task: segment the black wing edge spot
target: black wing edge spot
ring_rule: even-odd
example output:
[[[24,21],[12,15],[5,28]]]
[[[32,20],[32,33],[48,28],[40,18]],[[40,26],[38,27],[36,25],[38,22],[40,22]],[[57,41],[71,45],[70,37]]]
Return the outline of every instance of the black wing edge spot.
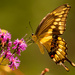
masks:
[[[70,8],[71,8],[71,6],[67,4],[64,4],[65,7]]]

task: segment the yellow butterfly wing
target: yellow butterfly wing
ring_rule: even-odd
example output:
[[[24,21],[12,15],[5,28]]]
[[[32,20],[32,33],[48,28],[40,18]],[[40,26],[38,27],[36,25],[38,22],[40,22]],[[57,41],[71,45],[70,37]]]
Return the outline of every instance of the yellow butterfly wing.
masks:
[[[35,33],[35,34],[38,38],[39,36],[46,32],[49,33],[49,31],[52,31],[52,34],[56,34],[56,35],[60,34],[64,34],[63,33],[65,29],[66,19],[70,8],[72,8],[67,4],[62,5],[60,6],[50,13],[45,17],[43,19],[39,25]],[[51,33],[50,32],[50,34],[51,34]]]
[[[56,64],[60,64],[61,65],[68,71],[69,71],[68,67],[67,67],[63,64],[66,59],[72,66],[75,66],[75,64],[68,59],[67,56],[66,49],[67,51],[67,46],[65,40],[58,36],[64,33],[66,26],[66,19],[69,11],[71,7],[67,4],[65,4],[63,5],[60,6],[50,13],[45,17],[43,19],[39,25],[34,35],[32,35],[32,38],[34,42],[38,45],[42,54],[44,54],[44,52],[43,45],[45,47],[49,55],[53,60]]]
[[[43,49],[43,46],[41,44],[43,44],[49,41],[51,41],[52,40],[53,35],[60,35],[60,34],[63,34],[64,31],[65,30],[66,20],[69,11],[69,12],[70,6],[67,4],[62,5],[55,9],[55,10],[48,14],[46,17],[43,18],[43,20],[41,22],[38,27],[37,30],[36,29],[35,36],[32,36],[32,38],[38,45],[42,54],[44,54],[44,49]],[[50,48],[49,49],[47,49],[50,52]],[[48,47],[48,45],[44,47]],[[35,39],[35,37],[37,38]],[[37,41],[36,39],[38,39]],[[51,42],[50,43],[51,44]],[[49,47],[51,47],[49,46]]]

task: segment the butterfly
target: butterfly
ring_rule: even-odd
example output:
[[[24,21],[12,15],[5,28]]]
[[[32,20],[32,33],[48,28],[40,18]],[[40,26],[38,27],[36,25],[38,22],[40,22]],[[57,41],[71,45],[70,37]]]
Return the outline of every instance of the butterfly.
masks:
[[[67,44],[64,39],[59,36],[62,35],[64,32],[66,28],[66,21],[68,13],[71,7],[71,6],[67,4],[64,4],[58,7],[50,13],[45,16],[42,20],[38,27],[37,28],[36,32],[34,33],[36,34],[32,34],[32,40],[37,44],[40,49],[41,53],[44,54],[44,46],[45,48],[46,49],[48,53],[51,58],[52,60],[53,58],[53,61],[57,64],[61,65],[67,70],[65,71],[69,71],[69,68],[63,64],[65,63],[63,62],[67,61],[73,66],[75,67],[75,64],[68,59],[67,56],[67,51],[66,53],[67,49]]]

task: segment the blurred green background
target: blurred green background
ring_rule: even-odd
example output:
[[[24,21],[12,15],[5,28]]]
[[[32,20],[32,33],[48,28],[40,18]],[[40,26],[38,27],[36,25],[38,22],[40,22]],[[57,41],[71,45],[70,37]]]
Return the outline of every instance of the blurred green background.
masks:
[[[67,54],[68,52],[68,57],[71,61],[75,62],[75,1],[73,0],[0,0],[0,28],[8,30],[12,35],[12,39],[13,41],[18,38],[21,39],[25,34],[29,34],[26,36],[29,37],[32,33],[31,29],[29,25],[29,20],[34,31],[35,32],[37,27],[44,16],[46,16],[46,14],[50,12],[59,6],[63,4],[67,3],[71,5],[71,9],[68,16],[67,21],[66,30],[64,34],[61,36],[64,38],[68,45],[68,49]],[[33,44],[29,46],[26,51],[22,52],[21,57],[18,58],[22,61],[21,62],[19,69],[26,75],[40,75],[41,71],[45,69],[43,68],[48,68],[51,70],[45,75],[75,75],[75,67],[72,67],[69,63],[65,62],[66,65],[70,68],[70,72],[66,72],[64,68],[61,66],[56,65],[53,60],[52,61],[46,51],[45,49],[45,54],[43,55],[41,54],[37,45],[35,44]],[[12,74],[7,74],[10,75]],[[12,75],[14,75],[13,73]]]

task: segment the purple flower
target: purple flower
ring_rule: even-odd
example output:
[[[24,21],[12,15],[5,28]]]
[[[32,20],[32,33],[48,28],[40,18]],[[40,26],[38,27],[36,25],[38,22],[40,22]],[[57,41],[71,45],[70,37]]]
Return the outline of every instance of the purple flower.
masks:
[[[26,50],[27,45],[24,40],[23,37],[20,41],[20,43],[19,47],[22,51]]]
[[[17,40],[19,39],[15,40],[15,42],[13,43],[15,46],[11,48],[17,50],[16,52],[19,56],[21,52],[22,51],[26,50],[27,45],[24,40],[23,38],[21,40]]]
[[[8,51],[9,49],[10,51],[10,47],[12,46],[11,38],[11,34],[9,33],[7,32],[9,31],[3,32],[2,32],[0,28],[0,45],[2,45],[2,47],[3,51],[6,47]]]
[[[10,51],[6,51],[5,53],[5,57],[8,58],[9,58],[13,55],[12,54]]]
[[[9,31],[3,32],[2,33],[0,28],[0,38],[4,39],[3,40],[3,41],[7,41],[7,39],[11,40],[11,34],[9,33],[7,32]]]
[[[13,55],[12,54],[10,51],[6,51],[6,50],[2,52],[2,57],[4,55],[5,58],[9,58]]]
[[[5,36],[7,37],[5,38],[11,40],[11,34],[7,32]]]
[[[0,33],[0,39],[1,37],[3,41],[7,41],[8,39],[11,40],[11,33],[10,35],[7,31],[6,33],[2,32],[4,33]]]
[[[8,33],[8,31],[0,29],[0,57],[4,57],[3,58],[0,63],[1,64],[6,57],[9,61],[8,67],[9,66],[13,71],[15,67],[17,69],[18,68],[20,64],[20,59],[19,61],[18,57],[14,57],[16,52],[18,55],[21,55],[21,51],[27,50],[26,49],[27,45],[24,40],[23,38],[20,40],[18,39],[13,42],[14,46],[13,48],[12,46],[11,35],[12,34]],[[14,49],[13,53],[10,52],[11,46],[13,50]]]
[[[10,50],[11,45],[12,47],[12,42],[10,40],[7,45],[7,50]]]
[[[20,55],[21,52],[22,51],[18,49],[16,53],[20,56],[21,54]]]
[[[16,56],[15,58],[11,56],[9,60],[10,62],[9,68],[10,67],[13,71],[14,69],[15,66],[17,70],[18,66],[19,68],[20,61]]]

